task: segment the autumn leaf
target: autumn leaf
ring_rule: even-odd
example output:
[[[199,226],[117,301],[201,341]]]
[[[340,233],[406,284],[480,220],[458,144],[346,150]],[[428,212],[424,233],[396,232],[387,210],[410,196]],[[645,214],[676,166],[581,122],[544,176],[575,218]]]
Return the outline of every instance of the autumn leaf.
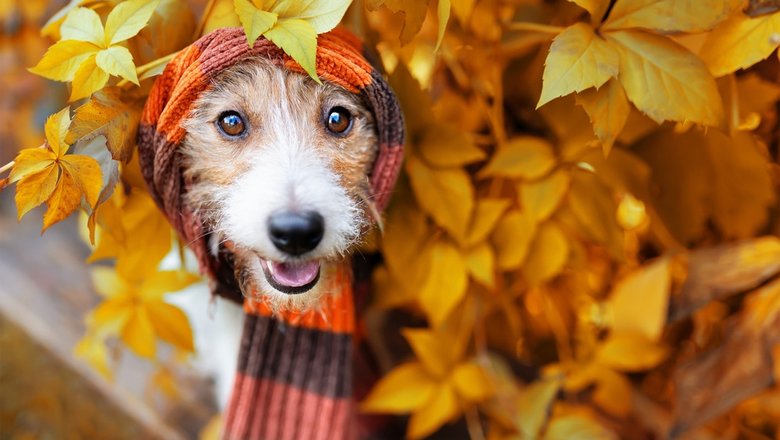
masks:
[[[522,267],[522,271],[529,283],[533,286],[539,285],[557,275],[562,271],[564,266],[568,259],[570,250],[568,241],[562,230],[555,223],[547,222],[540,226],[528,251],[528,255],[526,260]]]
[[[602,25],[605,30],[634,28],[638,27],[668,32],[682,31],[687,32],[698,32],[710,29],[728,17],[732,13],[742,7],[743,2],[739,0],[618,0],[610,12],[607,21]]]
[[[491,176],[499,176],[513,178],[521,178],[532,179],[540,177],[547,173],[555,164],[556,160],[550,144],[544,139],[527,136],[512,139],[502,146],[480,172],[480,176],[484,177]]]
[[[406,162],[406,167],[412,187],[421,207],[439,224],[456,237],[464,237],[472,215],[474,203],[473,186],[467,174],[460,168],[435,169],[431,168],[412,155]]]
[[[319,82],[316,70],[316,53],[317,35],[331,30],[336,27],[351,2],[347,0],[329,1],[319,0],[295,2],[291,1],[273,2],[269,4],[258,0],[234,0],[235,12],[245,31],[249,45],[254,46],[255,41],[262,35],[279,47],[297,62],[313,78]]]
[[[534,382],[525,387],[517,397],[517,417],[514,422],[522,438],[527,439],[537,439],[540,432],[549,416],[550,409],[560,388],[561,384],[560,380],[554,379],[548,379]]]
[[[139,282],[133,282],[123,278],[112,269],[106,268],[95,268],[93,279],[96,290],[107,299],[91,313],[90,324],[95,329],[107,328],[114,329],[131,350],[143,357],[153,357],[156,352],[155,340],[159,338],[183,350],[193,351],[192,332],[186,315],[179,309],[165,302],[163,298],[165,294],[180,290],[199,280],[197,276],[188,273],[167,271],[157,272]]]
[[[466,270],[466,263],[460,251],[451,243],[442,240],[438,240],[430,244],[431,260],[430,273],[426,282],[420,290],[420,300],[421,306],[431,320],[434,325],[438,325],[451,313],[453,309],[463,298],[466,292],[468,280]]]
[[[107,17],[105,27],[101,22],[100,18],[94,10],[82,7],[76,7],[69,11],[60,29],[62,39],[50,48],[38,64],[29,71],[47,78],[59,81],[73,81],[70,101],[75,101],[89,96],[106,85],[110,75],[119,76],[137,85],[139,84],[132,55],[126,47],[117,45],[134,36],[147,24],[160,0],[130,0],[121,3],[114,7]]]
[[[780,32],[780,11],[756,17],[750,17],[740,14],[733,16],[719,26],[710,33],[702,48],[700,55],[714,76],[719,77],[737,70],[746,68],[768,57],[780,44],[780,40],[777,36]]]
[[[596,355],[596,360],[601,364],[615,369],[621,371],[639,371],[648,369],[655,366],[667,356],[668,350],[662,346],[656,344],[643,335],[638,333],[619,332],[612,335],[600,346]]]
[[[621,132],[627,121],[630,111],[630,106],[623,88],[616,79],[611,79],[602,87],[597,90],[589,89],[577,94],[576,102],[584,108],[588,115],[593,126],[594,132],[603,145],[604,154],[608,155],[617,137]]]
[[[518,268],[525,260],[536,233],[536,224],[533,214],[514,210],[506,214],[496,227],[491,240],[496,249],[497,266],[504,270]]]
[[[576,415],[571,415],[554,418],[550,423],[543,437],[544,440],[558,440],[562,439],[579,440],[616,440],[617,438],[614,434],[590,418]]]
[[[595,33],[592,27],[583,23],[578,23],[568,28],[555,37],[549,51],[545,64],[542,93],[537,104],[537,108],[558,97],[567,95],[573,92],[579,92],[592,87],[599,88],[611,78],[617,76],[620,62],[617,51],[606,41]]]
[[[619,281],[615,286],[608,303],[612,316],[611,329],[618,332],[633,332],[638,333],[651,340],[657,341],[661,337],[668,312],[669,293],[671,280],[669,259],[663,258],[632,273]]]
[[[528,212],[537,223],[547,219],[553,214],[564,198],[569,188],[570,182],[570,178],[569,174],[562,170],[558,170],[546,178],[533,182],[521,182],[518,186],[518,191],[520,198],[520,203],[524,212]]]
[[[106,137],[107,146],[111,153],[113,159],[125,162],[131,158],[135,143],[135,137],[141,109],[138,100],[129,98],[118,88],[109,87],[93,94],[89,101],[75,110],[72,125],[66,139],[68,142],[87,141],[101,135]]]
[[[400,365],[384,376],[373,388],[371,392],[361,404],[361,410],[368,412],[399,413],[405,413],[415,410],[428,401],[435,390],[435,382],[419,362]]]
[[[696,56],[666,37],[636,30],[624,30],[605,33],[606,37],[620,53],[620,73],[618,77],[629,99],[641,111],[660,124],[663,120],[686,121],[713,126],[719,125],[723,115],[722,103],[714,80],[704,64]]]
[[[74,154],[66,154],[71,146],[66,143],[66,136],[70,121],[69,113],[70,109],[66,108],[48,118],[46,124],[46,143],[43,148],[25,149],[17,155],[14,166],[9,177],[11,183],[17,182],[16,199],[19,220],[33,208],[45,202],[48,208],[44,216],[43,227],[44,231],[53,224],[59,222],[79,207],[83,195],[89,207],[95,207],[102,185],[102,175],[99,165],[92,157]]]

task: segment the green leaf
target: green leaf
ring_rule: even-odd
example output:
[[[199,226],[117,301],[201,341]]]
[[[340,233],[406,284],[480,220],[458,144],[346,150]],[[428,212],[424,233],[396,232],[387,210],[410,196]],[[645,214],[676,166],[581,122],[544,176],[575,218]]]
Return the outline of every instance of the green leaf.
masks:
[[[141,29],[147,25],[160,0],[131,0],[120,3],[116,6],[107,17],[105,28],[105,46],[109,46],[126,40],[136,35]]]
[[[106,72],[112,75],[119,76],[128,80],[137,85],[139,85],[135,67],[131,53],[127,48],[120,46],[113,46],[97,53],[95,61],[98,66]]]
[[[235,10],[244,29],[250,47],[253,47],[257,39],[264,33],[273,27],[277,21],[278,15],[273,12],[269,12],[261,10],[256,7],[248,0],[234,0],[234,4]]]
[[[274,27],[263,34],[271,41],[301,65],[301,66],[315,81],[320,82],[316,72],[316,60],[317,34],[315,30],[308,22],[301,19],[283,19],[278,21]]]

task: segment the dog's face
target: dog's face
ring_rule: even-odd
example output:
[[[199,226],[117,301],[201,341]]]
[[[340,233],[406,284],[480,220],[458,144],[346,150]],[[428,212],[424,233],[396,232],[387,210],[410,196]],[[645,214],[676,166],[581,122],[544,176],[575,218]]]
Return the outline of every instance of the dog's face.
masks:
[[[186,195],[188,207],[199,214],[210,231],[212,252],[228,240],[232,245],[237,276],[245,296],[253,285],[267,295],[273,304],[283,307],[305,308],[315,303],[336,261],[344,258],[366,229],[370,188],[368,176],[378,150],[373,116],[357,96],[332,84],[318,84],[306,76],[289,72],[263,59],[253,59],[227,69],[216,77],[211,87],[196,101],[194,110],[184,125],[187,132],[183,150],[185,175],[193,184]]]

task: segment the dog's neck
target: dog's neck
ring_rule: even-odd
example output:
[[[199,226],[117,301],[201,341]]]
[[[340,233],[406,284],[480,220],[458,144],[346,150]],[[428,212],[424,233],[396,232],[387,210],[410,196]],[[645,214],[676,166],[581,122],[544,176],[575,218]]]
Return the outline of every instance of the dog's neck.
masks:
[[[246,316],[235,381],[229,405],[226,411],[223,437],[229,439],[259,438],[276,439],[309,438],[354,438],[354,407],[352,393],[353,334],[356,326],[352,280],[351,265],[346,261],[336,268],[337,272],[329,286],[330,290],[322,299],[320,307],[301,312],[273,310],[258,292],[247,295],[244,305]]]

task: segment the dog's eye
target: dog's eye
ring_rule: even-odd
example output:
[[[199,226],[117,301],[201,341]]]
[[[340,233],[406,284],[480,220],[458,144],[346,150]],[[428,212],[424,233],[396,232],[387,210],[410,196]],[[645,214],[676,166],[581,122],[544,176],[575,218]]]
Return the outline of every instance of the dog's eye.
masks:
[[[227,111],[220,115],[217,121],[217,125],[222,132],[228,136],[235,137],[242,135],[245,132],[246,128],[244,121],[240,114],[234,111]]]
[[[352,117],[348,110],[342,107],[334,107],[328,111],[326,122],[327,129],[332,133],[339,135],[346,135],[352,126]]]

